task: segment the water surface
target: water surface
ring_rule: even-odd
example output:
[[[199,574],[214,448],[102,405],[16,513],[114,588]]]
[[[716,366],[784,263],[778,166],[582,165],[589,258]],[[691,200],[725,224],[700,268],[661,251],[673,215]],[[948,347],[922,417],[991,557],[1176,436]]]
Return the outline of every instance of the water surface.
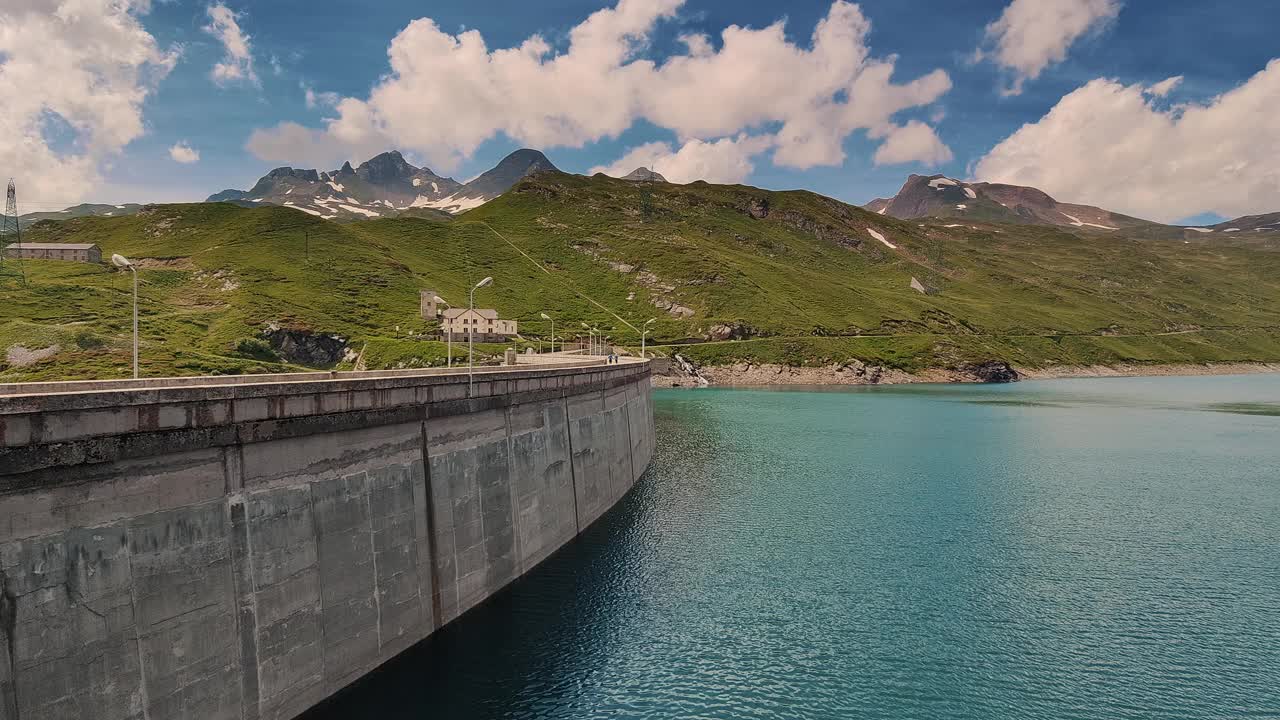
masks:
[[[659,447],[651,469],[614,511],[518,584],[314,713],[315,718],[974,718],[1280,718],[1280,376],[1241,377],[1069,380],[1001,386],[919,386],[857,389],[675,390],[655,394]]]

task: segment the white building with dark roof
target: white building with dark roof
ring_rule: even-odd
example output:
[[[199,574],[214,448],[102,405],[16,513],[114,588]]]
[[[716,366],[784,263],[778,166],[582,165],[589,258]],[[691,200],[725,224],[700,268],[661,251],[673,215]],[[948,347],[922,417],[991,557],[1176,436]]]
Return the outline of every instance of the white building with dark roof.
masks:
[[[18,243],[14,242],[5,247],[5,255],[9,257],[32,259],[47,259],[94,263],[102,263],[102,254],[100,249],[96,244],[86,243]]]
[[[500,319],[495,309],[479,309],[471,310],[460,308],[451,308],[443,311],[441,318],[441,331],[446,338],[451,335],[454,342],[465,341],[472,333],[476,342],[505,342],[517,334],[517,321]]]

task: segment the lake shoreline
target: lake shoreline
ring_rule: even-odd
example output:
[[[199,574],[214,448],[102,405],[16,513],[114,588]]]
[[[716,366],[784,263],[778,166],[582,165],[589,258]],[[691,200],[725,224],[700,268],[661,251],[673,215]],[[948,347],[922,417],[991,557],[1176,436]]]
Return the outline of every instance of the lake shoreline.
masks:
[[[651,377],[654,388],[728,387],[827,385],[867,386],[876,385],[963,383],[974,384],[988,382],[969,370],[937,368],[915,373],[858,363],[820,367],[803,367],[766,364],[759,365],[740,363],[731,365],[695,368],[696,375],[681,372]],[[1045,368],[1028,368],[1013,366],[1019,381],[1081,378],[1243,375],[1280,373],[1280,363],[1237,362],[1233,363],[1193,364],[1189,363],[1149,364],[1128,363],[1113,365],[1071,366],[1056,366]]]

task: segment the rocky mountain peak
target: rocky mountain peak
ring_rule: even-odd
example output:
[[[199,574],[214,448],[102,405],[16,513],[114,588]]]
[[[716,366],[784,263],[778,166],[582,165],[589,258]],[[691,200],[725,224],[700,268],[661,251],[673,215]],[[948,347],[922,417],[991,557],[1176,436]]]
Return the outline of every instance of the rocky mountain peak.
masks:
[[[642,166],[637,168],[627,175],[622,178],[623,180],[636,181],[659,182],[667,182],[666,178],[660,174]]]
[[[500,195],[524,177],[541,172],[559,172],[558,168],[540,151],[529,149],[521,149],[511,153],[502,160],[492,169],[482,174],[467,184],[455,197],[475,200],[479,198],[491,199]]]
[[[369,182],[376,184],[384,184],[400,180],[406,180],[416,173],[418,169],[406,161],[400,152],[395,150],[382,153],[362,163],[355,171],[356,175]]]
[[[1118,214],[1098,207],[1060,202],[1041,190],[1033,187],[981,182],[967,182],[938,174],[926,176],[912,174],[893,198],[874,200],[864,207],[870,211],[902,219],[929,217],[962,218],[978,221],[1074,227],[1090,231],[1113,231],[1128,227],[1144,227],[1157,225],[1147,221]]]
[[[319,181],[319,176],[317,171],[313,169],[296,169],[287,166],[273,169],[267,174],[266,178],[279,179],[291,178],[307,182],[315,182]]]
[[[476,207],[502,194],[526,175],[559,171],[539,150],[521,149],[508,155],[496,166],[464,186],[451,178],[440,177],[428,168],[419,168],[409,163],[399,151],[391,150],[370,158],[355,168],[347,161],[338,170],[324,173],[287,167],[277,168],[261,178],[250,191],[226,190],[212,195],[208,200],[285,205],[325,219],[356,219],[391,216],[408,211],[423,213],[434,211],[457,213]]]

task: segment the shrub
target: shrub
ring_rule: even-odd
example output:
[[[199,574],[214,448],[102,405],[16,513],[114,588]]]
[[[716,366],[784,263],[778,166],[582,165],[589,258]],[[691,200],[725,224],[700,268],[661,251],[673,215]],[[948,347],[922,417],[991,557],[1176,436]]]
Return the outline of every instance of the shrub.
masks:
[[[82,350],[95,350],[104,347],[106,343],[102,338],[86,330],[82,330],[75,335],[74,342],[77,347]]]
[[[278,356],[268,343],[260,339],[253,338],[240,340],[236,347],[236,352],[239,356],[266,362],[279,362],[280,360]]]

